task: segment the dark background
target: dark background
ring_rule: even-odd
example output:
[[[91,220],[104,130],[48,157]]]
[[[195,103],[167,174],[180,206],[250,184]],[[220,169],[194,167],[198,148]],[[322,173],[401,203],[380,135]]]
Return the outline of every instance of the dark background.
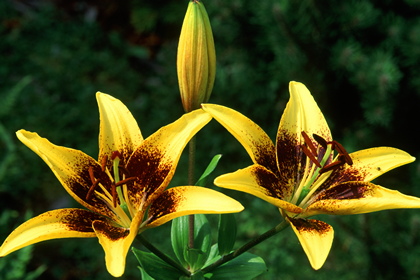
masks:
[[[175,64],[178,37],[188,1],[105,0],[92,1],[0,0],[0,240],[4,240],[14,228],[30,217],[55,208],[78,206],[66,193],[47,166],[36,155],[17,140],[14,133],[21,128],[37,132],[56,144],[79,149],[97,158],[99,118],[95,97],[95,91],[106,92],[123,101],[135,116],[145,137],[181,116],[183,111],[179,97]],[[224,105],[240,111],[255,121],[274,139],[280,118],[288,99],[288,82],[293,80],[305,83],[314,96],[329,122],[334,138],[345,146],[349,152],[376,146],[390,146],[400,148],[419,158],[420,67],[420,0],[393,1],[389,0],[351,1],[212,0],[205,3],[213,28],[217,54],[217,76],[210,102]],[[335,240],[330,254],[322,270],[313,271],[295,236],[289,229],[259,245],[252,252],[265,258],[269,271],[257,279],[420,279],[420,210],[394,210],[355,216],[319,217],[335,228]],[[6,279],[61,279],[111,279],[105,268],[103,251],[96,238],[47,241],[18,251],[0,260],[0,279]],[[215,175],[234,171],[251,163],[246,153],[233,137],[214,121],[198,134],[197,173],[203,169],[216,153],[224,154]],[[237,246],[275,226],[281,218],[276,208],[252,196],[227,190],[220,190],[243,202],[245,211],[236,215],[239,225]],[[375,183],[415,196],[420,196],[420,164],[416,162],[375,179]],[[147,237],[169,253],[169,224],[145,233]],[[126,272],[122,279],[140,279],[134,255],[129,252]],[[183,156],[171,186],[186,184],[186,157]]]

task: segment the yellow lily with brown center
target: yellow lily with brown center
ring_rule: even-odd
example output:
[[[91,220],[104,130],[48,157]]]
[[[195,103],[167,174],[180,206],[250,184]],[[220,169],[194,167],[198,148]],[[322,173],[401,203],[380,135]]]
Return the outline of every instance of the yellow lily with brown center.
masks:
[[[192,186],[175,187],[165,190],[173,176],[182,151],[188,142],[212,117],[201,109],[184,115],[176,121],[162,128],[144,140],[136,121],[122,102],[106,94],[97,92],[97,99],[100,113],[99,160],[97,161],[81,151],[55,145],[37,134],[23,130],[17,131],[17,137],[44,160],[69,194],[88,210],[74,208],[52,210],[31,219],[21,225],[7,237],[0,249],[0,257],[31,244],[50,239],[76,237],[97,237],[104,250],[107,269],[112,276],[119,277],[124,273],[126,255],[136,235],[148,228],[156,227],[177,217],[197,213],[223,213],[238,212],[244,209],[240,203],[218,192],[209,189]]]
[[[333,141],[329,128],[323,115],[307,88],[301,83],[291,82],[289,88],[291,96],[280,122],[277,134],[276,145],[259,126],[240,113],[226,107],[210,104],[202,104],[203,109],[208,112],[232,134],[244,147],[255,164],[237,171],[217,177],[214,182],[217,186],[246,192],[256,196],[278,207],[281,213],[289,223],[297,236],[313,268],[318,269],[322,267],[329,253],[333,239],[333,228],[325,222],[306,218],[319,214],[341,215],[366,213],[388,209],[405,208],[420,208],[420,199],[373,184],[371,180],[394,168],[415,161],[413,157],[401,150],[389,147],[380,147],[363,150],[349,154],[338,142]]]

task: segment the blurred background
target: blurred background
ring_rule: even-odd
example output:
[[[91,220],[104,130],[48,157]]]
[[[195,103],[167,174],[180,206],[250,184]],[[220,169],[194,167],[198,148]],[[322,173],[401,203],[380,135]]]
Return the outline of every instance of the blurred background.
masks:
[[[107,92],[124,102],[136,118],[145,137],[183,115],[176,75],[176,48],[182,22],[188,4],[187,0],[148,1],[144,0],[119,1],[113,0],[0,0],[0,242],[24,220],[49,210],[64,207],[79,207],[65,191],[42,160],[16,139],[15,131],[22,128],[36,132],[56,144],[82,150],[96,158],[98,151],[99,116],[95,98],[96,91]],[[344,145],[349,152],[376,146],[390,146],[400,148],[419,158],[420,68],[420,0],[305,1],[291,0],[212,0],[205,3],[213,28],[217,54],[217,76],[210,102],[231,107],[254,119],[274,140],[280,118],[289,97],[288,82],[292,80],[303,82],[313,94],[328,121],[335,139]],[[321,270],[313,271],[297,239],[289,228],[251,250],[266,261],[269,270],[260,279],[420,279],[420,210],[393,210],[363,215],[318,217],[334,226],[335,238],[330,255]],[[96,238],[47,241],[18,251],[0,260],[0,279],[111,279],[105,268],[103,251]],[[224,154],[215,176],[248,166],[251,162],[245,151],[225,129],[213,121],[198,134],[197,177],[215,154]],[[252,196],[228,190],[220,190],[244,203],[246,210],[236,215],[239,225],[237,247],[278,224],[281,218],[276,208]],[[420,163],[414,162],[383,175],[373,182],[420,198]],[[171,255],[169,224],[146,232],[146,237]],[[126,272],[122,279],[141,279],[134,256],[130,251]],[[171,186],[186,184],[186,156],[183,156]]]

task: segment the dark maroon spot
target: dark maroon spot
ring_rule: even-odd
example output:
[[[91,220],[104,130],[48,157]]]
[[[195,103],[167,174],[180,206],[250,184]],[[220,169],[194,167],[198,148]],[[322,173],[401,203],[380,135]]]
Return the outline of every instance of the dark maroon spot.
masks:
[[[127,171],[130,175],[130,176],[135,178],[135,181],[133,180],[127,183],[128,190],[132,197],[135,197],[137,193],[146,192],[151,195],[159,188],[168,176],[171,176],[170,172],[176,163],[164,161],[164,153],[152,145],[146,145],[148,146],[143,146],[134,152],[126,166]]]
[[[366,192],[369,188],[366,182],[350,182],[348,183],[343,183],[341,184],[328,189],[320,193],[316,200],[316,201],[328,199],[359,199],[365,197]]]
[[[177,206],[181,203],[182,199],[182,197],[173,192],[167,191],[165,191],[165,192],[154,200],[149,210],[149,216],[150,218],[149,223],[150,223],[159,218],[165,215],[176,212],[177,208]]]
[[[124,238],[129,235],[130,231],[129,229],[118,227],[116,227],[106,222],[100,221],[95,221],[93,225],[94,225],[95,230],[100,232],[108,237],[110,240],[115,241]]]
[[[330,231],[331,226],[324,222],[317,220],[311,219],[305,220],[307,219],[293,219],[289,218],[289,219],[296,228],[301,232],[307,232],[312,233],[310,232],[315,232],[319,234],[324,234]]]
[[[108,219],[93,212],[87,210],[77,209],[72,209],[66,216],[61,218],[60,222],[65,225],[67,226],[67,228],[73,231],[84,232],[93,232],[92,223],[97,220],[105,221]]]
[[[268,170],[258,166],[257,166],[251,171],[253,171],[253,175],[256,179],[258,185],[262,187],[267,191],[267,195],[276,198],[284,199],[285,197],[283,192],[283,188],[281,187],[279,178],[273,173]]]

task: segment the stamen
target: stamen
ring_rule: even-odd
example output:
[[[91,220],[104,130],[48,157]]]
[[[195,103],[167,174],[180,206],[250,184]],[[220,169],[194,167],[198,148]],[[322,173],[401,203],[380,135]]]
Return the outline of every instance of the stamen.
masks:
[[[122,172],[123,175],[125,175],[125,177],[130,177],[129,174],[128,170],[126,169],[124,165],[118,165],[118,169]]]
[[[350,156],[343,146],[339,143],[336,141],[334,141],[336,149],[343,161],[348,164],[351,165],[353,164],[353,162]]]
[[[317,150],[315,146],[313,145],[312,141],[309,137],[305,131],[302,131],[301,133],[303,137],[305,142],[311,151],[313,155],[317,154]]]
[[[116,187],[123,185],[131,181],[133,181],[137,178],[133,177],[131,177],[120,181],[115,184]]]
[[[86,196],[86,200],[89,200],[91,197],[95,189],[98,185],[99,184],[99,180],[95,179],[93,172],[93,168],[94,167],[90,166],[88,171],[89,173],[90,179],[92,183],[92,186],[90,187],[88,192]]]
[[[309,157],[313,163],[315,163],[316,166],[320,168],[321,168],[321,164],[319,162],[315,157],[309,150],[305,145],[301,145],[302,150],[305,154],[305,155]]]
[[[329,171],[332,170],[336,169],[343,165],[346,162],[343,162],[339,160],[334,162],[333,162],[323,167],[319,172],[319,174],[321,174]]]
[[[105,172],[107,162],[108,158],[108,156],[106,155],[102,158],[101,163],[101,170]]]
[[[314,140],[318,142],[324,149],[327,149],[328,143],[324,138],[316,134],[313,134],[313,136]]]

